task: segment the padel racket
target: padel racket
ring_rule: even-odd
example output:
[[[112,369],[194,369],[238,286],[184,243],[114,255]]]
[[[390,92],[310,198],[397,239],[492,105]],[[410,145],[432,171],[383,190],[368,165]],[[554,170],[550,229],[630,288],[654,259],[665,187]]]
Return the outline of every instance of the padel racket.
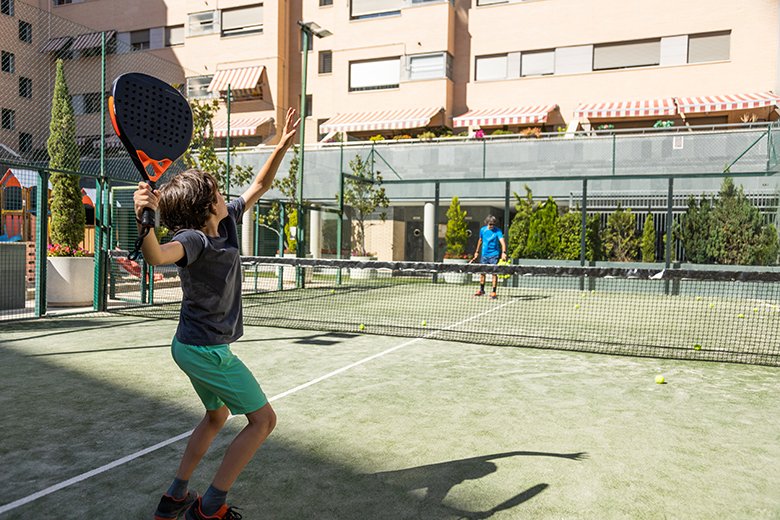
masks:
[[[188,102],[181,93],[170,85],[154,77],[140,73],[127,73],[115,78],[112,87],[112,93],[108,101],[109,112],[114,130],[143,179],[154,189],[155,185],[175,160],[185,153],[189,146],[192,138],[193,124],[192,112]],[[154,211],[145,207],[140,223],[142,228],[130,258],[134,260],[139,256],[140,247],[149,231],[154,227]]]

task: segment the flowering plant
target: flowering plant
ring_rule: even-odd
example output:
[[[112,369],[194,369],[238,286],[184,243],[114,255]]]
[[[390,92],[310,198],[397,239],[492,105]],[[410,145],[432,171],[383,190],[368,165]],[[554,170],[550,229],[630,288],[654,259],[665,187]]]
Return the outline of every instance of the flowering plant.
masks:
[[[79,246],[72,248],[66,245],[58,244],[49,244],[46,255],[54,257],[85,257],[92,256],[92,253]]]
[[[480,139],[484,138],[485,136],[485,134],[483,130],[482,129],[478,129],[475,133],[474,136],[475,138]]]
[[[462,259],[469,260],[474,256],[467,253],[457,254],[446,252],[445,251],[444,258],[447,259]]]

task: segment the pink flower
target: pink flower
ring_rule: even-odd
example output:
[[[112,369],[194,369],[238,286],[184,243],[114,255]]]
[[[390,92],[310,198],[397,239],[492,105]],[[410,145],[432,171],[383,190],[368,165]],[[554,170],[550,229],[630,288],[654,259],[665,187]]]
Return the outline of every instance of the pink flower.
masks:
[[[485,134],[483,130],[482,129],[478,129],[475,133],[474,136],[475,138],[480,139],[484,138],[485,136]]]

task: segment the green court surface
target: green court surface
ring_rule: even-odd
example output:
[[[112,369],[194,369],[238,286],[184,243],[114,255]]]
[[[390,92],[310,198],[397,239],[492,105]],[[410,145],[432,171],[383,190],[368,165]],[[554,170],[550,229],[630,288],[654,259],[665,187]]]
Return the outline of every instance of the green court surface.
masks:
[[[780,373],[776,367],[629,357],[540,349],[512,348],[418,338],[251,327],[233,349],[256,374],[278,414],[278,426],[231,490],[229,500],[241,508],[245,519],[295,519],[632,518],[780,518]],[[175,471],[189,431],[203,414],[187,379],[170,359],[169,346],[176,322],[128,316],[88,314],[0,325],[1,477],[0,518],[86,519],[93,518],[149,519]],[[241,416],[230,420],[191,481],[192,488],[204,492],[227,444],[245,422]],[[655,384],[657,374],[664,374],[667,384]]]

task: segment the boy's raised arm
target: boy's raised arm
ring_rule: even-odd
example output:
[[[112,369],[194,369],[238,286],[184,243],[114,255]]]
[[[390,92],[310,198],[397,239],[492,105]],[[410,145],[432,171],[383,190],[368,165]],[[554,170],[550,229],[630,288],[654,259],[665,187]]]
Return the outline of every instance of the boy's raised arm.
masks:
[[[296,118],[296,113],[295,109],[291,108],[287,111],[285,124],[282,136],[271,155],[258,173],[251,185],[241,196],[245,203],[245,207],[248,208],[255,204],[262,195],[269,190],[272,184],[279,166],[287,150],[292,144],[298,126],[300,122],[300,118]]]

